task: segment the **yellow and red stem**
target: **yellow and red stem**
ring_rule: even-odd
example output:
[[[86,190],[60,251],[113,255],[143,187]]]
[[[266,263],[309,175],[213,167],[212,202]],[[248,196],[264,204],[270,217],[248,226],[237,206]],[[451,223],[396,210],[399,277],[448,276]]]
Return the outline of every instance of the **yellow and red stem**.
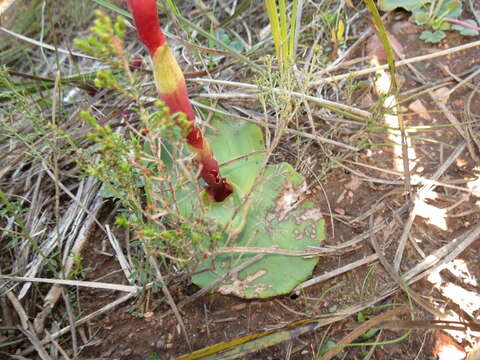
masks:
[[[159,96],[169,109],[170,114],[184,113],[191,124],[186,138],[189,145],[199,156],[200,176],[207,184],[207,192],[212,200],[218,202],[222,201],[233,192],[232,186],[220,174],[219,166],[207,141],[198,127],[195,123],[195,116],[189,99],[183,74],[170,49],[161,29],[157,13],[156,0],[127,0],[128,6],[133,16],[139,38],[148,49],[154,68],[154,76]]]

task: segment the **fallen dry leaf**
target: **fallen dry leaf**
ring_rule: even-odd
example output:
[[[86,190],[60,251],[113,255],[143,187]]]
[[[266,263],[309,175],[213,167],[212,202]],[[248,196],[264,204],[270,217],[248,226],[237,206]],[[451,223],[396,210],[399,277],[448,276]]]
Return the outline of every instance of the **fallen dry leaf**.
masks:
[[[353,175],[351,175],[351,179],[350,182],[345,185],[346,188],[352,190],[352,191],[356,191],[360,186],[362,184],[362,180],[358,177]]]
[[[420,99],[418,99],[416,100],[410,104],[408,108],[413,111],[422,118],[426,120],[431,120],[431,117],[427,110]]]
[[[377,35],[372,35],[367,42],[367,55],[376,57],[380,63],[386,62],[386,56],[382,42],[379,39]],[[404,55],[404,49],[400,42],[396,39],[394,35],[387,33],[388,38],[392,47],[393,47],[395,53],[402,55]]]
[[[444,104],[446,104],[448,101],[450,93],[450,90],[446,87],[442,87],[438,89],[434,91],[433,90],[434,97],[436,100]]]
[[[441,331],[435,331],[434,336],[435,340],[435,344],[433,350],[433,355],[439,360],[462,360],[466,358],[466,353],[464,349],[448,335]]]

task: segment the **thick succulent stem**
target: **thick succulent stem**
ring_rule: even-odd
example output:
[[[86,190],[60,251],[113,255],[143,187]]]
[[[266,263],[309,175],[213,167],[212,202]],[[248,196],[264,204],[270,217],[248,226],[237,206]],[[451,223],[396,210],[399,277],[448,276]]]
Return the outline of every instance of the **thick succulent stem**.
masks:
[[[171,114],[183,112],[191,123],[186,139],[189,145],[199,156],[198,160],[201,168],[200,176],[208,185],[206,190],[212,201],[222,201],[232,193],[232,186],[220,174],[219,166],[208,143],[195,123],[195,116],[189,99],[183,74],[170,49],[161,30],[157,13],[156,0],[127,0],[128,6],[133,16],[139,37],[143,44],[147,47],[153,63],[155,80],[159,96],[166,104]]]

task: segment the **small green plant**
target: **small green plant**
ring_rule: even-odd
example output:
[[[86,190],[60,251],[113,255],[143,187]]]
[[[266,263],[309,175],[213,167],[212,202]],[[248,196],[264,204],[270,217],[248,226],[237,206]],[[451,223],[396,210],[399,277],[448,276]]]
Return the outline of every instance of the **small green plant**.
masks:
[[[289,71],[294,62],[295,54],[295,44],[297,32],[297,20],[298,0],[294,0],[292,6],[292,11],[290,21],[287,21],[287,9],[286,0],[278,0],[278,6],[277,4],[277,0],[265,0],[265,5],[269,19],[276,52],[276,56],[282,73]]]
[[[368,320],[369,314],[375,309],[368,308],[359,312],[357,315],[357,320],[360,324]],[[359,339],[363,341],[371,339],[374,336],[379,332],[379,328],[370,328],[370,329],[359,337]]]
[[[345,6],[339,5],[337,9],[333,10],[329,9],[321,12],[321,18],[323,27],[326,33],[330,35],[330,39],[332,46],[331,53],[336,57],[337,49],[345,44],[347,39],[346,38],[345,29],[346,31],[345,23],[343,19],[342,11]]]
[[[479,34],[478,24],[473,19],[463,20],[459,19],[462,12],[462,1],[458,0],[383,0],[379,2],[379,8],[384,11],[390,11],[396,8],[401,8],[412,12],[412,20],[418,25],[428,28],[422,32],[420,38],[426,42],[432,43],[436,43],[446,37],[445,30],[455,30],[466,36],[474,36]]]
[[[68,275],[69,279],[83,279],[87,270],[82,264],[83,258],[81,254],[72,252],[69,256],[71,257],[73,261],[73,265]]]

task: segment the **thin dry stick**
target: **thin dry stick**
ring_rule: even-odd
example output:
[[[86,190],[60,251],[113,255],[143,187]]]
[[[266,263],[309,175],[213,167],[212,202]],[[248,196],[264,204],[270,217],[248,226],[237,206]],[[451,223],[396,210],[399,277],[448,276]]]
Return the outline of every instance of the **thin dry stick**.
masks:
[[[236,118],[257,124],[263,127],[265,126],[265,122],[254,118],[254,117],[251,113],[247,112],[243,109],[236,107],[234,109],[246,114],[251,117],[248,118],[224,111],[192,100],[192,104],[193,104],[197,107],[203,108],[223,115]],[[288,128],[287,127],[284,131],[291,134],[303,137],[321,142],[326,143],[354,151],[359,151],[359,148],[330,139],[300,131]],[[274,124],[269,124],[268,126],[273,129],[276,127]]]
[[[322,282],[358,267],[372,262],[378,259],[378,254],[373,254],[364,258],[344,266],[322,275],[313,278],[304,282],[297,286],[294,290],[299,290]],[[332,247],[332,249],[342,249],[346,247],[351,247],[362,241],[369,238],[372,233],[376,233],[388,226],[391,222],[384,220],[384,221],[372,227],[364,233],[357,236],[351,240],[347,241],[340,245]],[[405,212],[408,206],[408,202],[395,212],[394,217],[398,217],[400,214]]]
[[[360,35],[360,36],[342,55],[332,62],[327,68],[323,70],[319,73],[314,75],[319,77],[327,73],[332,72],[343,66],[344,60],[349,57],[358,46],[370,36],[373,32],[371,27],[368,27],[366,31]],[[386,21],[386,20],[390,13],[386,13],[382,18],[382,21]],[[365,13],[369,10],[364,8],[360,13],[364,12]]]
[[[55,339],[51,339],[52,344],[54,345],[56,349],[60,352],[65,360],[70,360],[70,358],[66,352]],[[47,336],[50,336],[50,334],[46,329],[45,331]],[[74,358],[77,358],[77,354],[75,352]]]
[[[192,80],[197,82],[231,86],[257,91],[267,90],[276,93],[284,94],[292,96],[300,99],[304,99],[310,101],[319,105],[337,109],[357,115],[362,118],[367,119],[371,118],[371,113],[367,111],[359,109],[358,108],[335,102],[321,98],[307,95],[299,92],[278,88],[263,88],[257,85],[231,81],[210,79],[196,78]]]
[[[375,252],[378,256],[380,262],[386,271],[395,281],[401,289],[419,305],[429,312],[441,318],[443,315],[443,313],[435,309],[428,303],[421,298],[418,294],[408,287],[408,282],[403,279],[397,274],[392,266],[388,262],[382,250],[376,241],[375,235],[370,236],[370,242]],[[373,221],[371,217],[371,224]]]
[[[211,253],[211,255],[226,253],[240,253],[263,254],[272,254],[289,256],[310,258],[323,256],[342,255],[348,252],[356,249],[350,249],[340,250],[332,248],[311,247],[311,250],[303,251],[290,250],[277,248],[245,247],[233,247],[221,247]]]
[[[133,292],[123,296],[99,309],[80,319],[75,322],[75,326],[79,326],[111,310],[117,306],[129,300],[139,293]],[[71,325],[69,325],[51,334],[40,342],[43,345],[47,344],[53,339],[55,339],[67,333],[71,330]],[[35,350],[33,346],[23,350],[20,354],[21,356],[25,356],[29,354]]]
[[[62,287],[62,295],[66,308],[71,329],[72,345],[74,357],[76,359],[78,356],[79,351],[78,350],[78,345],[76,328],[75,323],[75,317],[68,295]],[[56,344],[56,341],[52,339],[52,343]],[[59,347],[59,351],[61,352],[64,350],[60,348]],[[46,335],[49,335],[48,331]]]
[[[467,145],[469,151],[474,159],[476,155],[474,147],[472,143],[472,140],[468,131],[462,127],[462,125],[448,108],[447,105],[442,102],[432,91],[427,91],[437,106],[443,112],[445,116],[455,128],[458,132],[464,139]]]
[[[266,256],[266,254],[257,254],[243,263],[239,265],[232,269],[224,275],[218,278],[205,287],[201,289],[192,295],[188,298],[177,304],[177,308],[181,308],[186,305],[192,302],[201,296],[206,294],[210,291],[214,289],[226,279],[241,271],[247,267],[251,265],[260,260]],[[167,312],[161,316],[163,318],[171,314]]]
[[[184,322],[176,304],[164,280],[157,261],[154,256],[150,256],[150,261],[154,268],[157,280],[161,283],[162,290],[166,298],[168,303],[176,318],[178,323],[180,326],[185,339],[188,346],[191,351],[192,349],[190,341]]]
[[[28,316],[23,307],[16,297],[12,291],[7,292],[7,298],[9,299],[19,318],[23,329],[28,329]]]
[[[368,264],[377,260],[378,258],[377,254],[373,254],[366,257],[329,272],[313,278],[298,285],[293,291],[297,291],[317,284],[337,276],[341,274],[352,270],[358,267]]]
[[[462,187],[448,183],[426,178],[418,175],[412,175],[412,185],[417,186],[421,185],[423,186],[430,185],[434,185],[439,187],[443,187],[460,191],[468,193],[475,196],[480,196],[480,192],[474,189],[470,189]],[[336,159],[336,161],[341,161],[381,172],[399,177],[403,177],[403,173],[388,169],[384,169],[357,161],[356,162],[344,159]],[[351,172],[357,175],[363,180],[375,182],[380,179],[371,178],[364,174],[356,172],[352,168],[344,167]],[[385,183],[396,185],[400,185],[404,183],[401,181],[389,181]],[[468,182],[463,180],[461,181]],[[385,180],[381,180],[381,182]]]
[[[444,114],[445,116],[454,126],[459,133],[465,140],[467,144],[469,152],[470,152],[473,158],[475,158],[476,154],[470,137],[468,131],[463,129],[460,123],[456,118],[451,112],[443,101],[443,99],[441,99],[434,93],[432,89],[427,89],[427,92],[432,99]],[[409,64],[409,67],[417,78],[417,80],[424,84],[426,83],[423,76],[414,66]],[[447,72],[456,80],[459,81],[458,77],[451,73],[447,67],[444,67]],[[395,48],[397,55],[403,58],[403,55]],[[447,98],[456,88],[455,86],[448,94],[445,98]],[[469,79],[471,75],[475,75],[479,70],[468,76],[465,80]],[[461,86],[465,82],[461,81],[457,86]]]
[[[33,330],[29,330],[21,329],[22,332],[28,339],[32,344],[34,348],[35,349],[42,360],[53,360],[48,354],[44,348],[42,343],[41,342],[35,334]],[[29,326],[30,329],[33,326]]]
[[[0,30],[7,34],[17,38],[21,40],[46,49],[60,53],[89,59],[100,60],[100,59],[81,53],[63,49],[40,41],[35,40],[23,35],[17,33],[0,26]]]
[[[131,274],[131,267],[122,251],[121,246],[118,241],[114,235],[111,231],[109,225],[106,225],[107,236],[109,240],[111,245],[115,252],[117,256],[118,261],[124,273],[127,280],[130,280]]]
[[[367,321],[362,324],[338,342],[338,346],[329,351],[319,359],[322,360],[330,360],[334,357],[343,349],[344,345],[347,345],[351,343],[360,336],[366,332],[370,329],[385,321],[386,320],[399,315],[407,313],[409,310],[407,306],[403,306],[390,310],[382,314],[378,315]]]
[[[480,74],[480,68],[479,68],[463,79],[459,78],[449,71],[450,75],[455,78],[458,82],[458,84],[451,88],[446,96],[448,98],[454,92],[460,88],[465,85],[479,74]]]
[[[438,249],[428,256],[421,262],[405,273],[403,277],[409,281],[409,283],[417,280],[423,277],[429,273],[434,269],[437,269],[454,259],[473,243],[480,238],[480,225],[477,225],[476,227],[455,238],[441,248]]]
[[[471,139],[472,138],[476,145],[477,150],[480,150],[480,139],[477,135],[472,125],[475,121],[472,118],[471,104],[474,97],[478,92],[478,89],[473,89],[469,95],[467,100],[465,103],[464,107],[468,122],[468,131],[470,135]],[[475,153],[472,155],[474,155],[473,159],[478,163],[480,163],[480,159],[478,155]]]
[[[428,197],[436,186],[434,183],[430,183],[423,186],[422,187],[415,196],[414,202],[414,206],[410,213],[409,218],[405,226],[396,251],[394,262],[394,268],[396,273],[398,273],[406,244],[413,222],[417,214],[419,204],[424,201],[425,198]],[[437,170],[432,176],[432,181],[437,181],[452,164],[464,150],[466,145],[464,141],[456,147],[456,148],[448,158]]]
[[[451,48],[434,53],[420,56],[398,61],[394,62],[396,67],[432,59],[437,57],[444,56],[478,46],[480,46],[480,41],[476,41],[469,43]],[[311,86],[317,86],[325,83],[334,82],[345,79],[351,77],[357,77],[375,72],[379,70],[383,70],[388,69],[388,64],[384,64],[386,65],[382,65],[361,70],[355,71],[318,80],[311,83]]]
[[[92,227],[98,213],[102,207],[104,202],[103,198],[97,193],[96,198],[92,201],[91,210],[91,215],[86,218],[82,225],[76,238],[75,242],[69,251],[67,249],[66,253],[80,254],[89,237],[91,227]],[[44,304],[44,308],[48,308],[52,309],[55,305],[58,300],[59,300],[61,291],[62,291],[58,285],[54,285],[47,294],[45,298]],[[63,267],[65,276],[68,276],[74,264],[74,260],[73,257],[69,257],[65,262]]]
[[[61,285],[65,285],[87,287],[91,288],[111,290],[127,292],[131,293],[137,291],[141,289],[141,287],[135,286],[118,284],[108,283],[89,281],[69,280],[61,279],[41,278],[31,277],[22,277],[6,275],[0,275],[0,279],[17,281],[22,282],[32,282],[47,283]]]

